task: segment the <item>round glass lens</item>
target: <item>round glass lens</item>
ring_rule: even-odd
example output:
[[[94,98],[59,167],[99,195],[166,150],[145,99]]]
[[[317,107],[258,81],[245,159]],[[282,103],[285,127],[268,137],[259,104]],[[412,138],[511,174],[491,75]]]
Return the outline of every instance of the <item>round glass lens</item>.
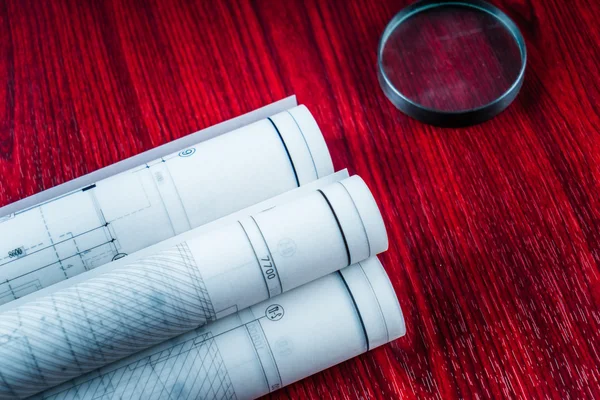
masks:
[[[506,25],[494,15],[484,10],[469,6],[442,3],[435,6],[417,10],[399,22],[384,41],[380,50],[380,67],[388,82],[398,93],[411,102],[421,107],[442,112],[457,112],[477,109],[493,102],[505,94],[516,82],[523,66],[522,52],[516,39]]]

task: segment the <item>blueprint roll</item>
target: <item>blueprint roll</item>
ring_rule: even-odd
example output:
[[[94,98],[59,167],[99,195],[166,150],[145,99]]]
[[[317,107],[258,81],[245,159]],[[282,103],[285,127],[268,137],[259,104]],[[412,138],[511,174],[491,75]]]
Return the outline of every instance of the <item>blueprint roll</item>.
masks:
[[[24,301],[0,314],[0,399],[25,398],[184,333],[217,319],[221,318],[385,251],[388,246],[386,230],[378,208],[367,186],[360,177],[354,176],[309,193],[293,201],[272,208],[234,223],[195,236],[168,249],[66,287],[53,290],[51,294]]]
[[[406,331],[403,315],[391,283],[377,258],[371,258],[225,318],[185,334],[128,358],[100,369],[39,395],[36,399],[57,400],[115,400],[120,399],[139,400],[184,399],[225,400],[231,399],[244,400],[254,399],[403,336]]]
[[[264,200],[333,173],[331,159],[319,127],[306,107],[299,106],[260,121],[171,154],[25,209],[5,215],[0,208],[0,305],[90,270]]]

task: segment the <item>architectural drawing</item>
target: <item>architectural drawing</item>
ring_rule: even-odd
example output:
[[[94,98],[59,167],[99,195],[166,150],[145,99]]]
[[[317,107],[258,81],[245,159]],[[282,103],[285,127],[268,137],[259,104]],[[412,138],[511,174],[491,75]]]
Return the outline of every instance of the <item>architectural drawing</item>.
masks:
[[[0,218],[0,305],[105,264],[226,215],[332,173],[333,169],[328,151],[318,126],[306,108],[300,106],[162,158],[29,208]]]
[[[48,295],[34,297],[0,313],[0,398],[24,398],[143,350],[215,320],[222,318],[336,271],[385,251],[388,245],[386,230],[381,216],[370,191],[360,177],[353,176],[236,222],[194,236],[169,249],[147,256],[68,286],[47,291]],[[244,325],[253,343],[265,342],[262,321]],[[270,387],[281,386],[282,382],[267,366],[269,355],[257,350]],[[284,312],[272,307],[265,318],[274,321]],[[216,337],[217,332],[204,332]]]
[[[223,319],[185,334],[172,340],[64,384],[34,398],[49,400],[112,400],[123,399],[138,400],[187,399],[222,400],[229,399],[246,400],[256,398],[369,350],[399,338],[406,333],[402,313],[393,289],[381,265],[375,257],[330,275]],[[327,312],[322,312],[325,303]]]

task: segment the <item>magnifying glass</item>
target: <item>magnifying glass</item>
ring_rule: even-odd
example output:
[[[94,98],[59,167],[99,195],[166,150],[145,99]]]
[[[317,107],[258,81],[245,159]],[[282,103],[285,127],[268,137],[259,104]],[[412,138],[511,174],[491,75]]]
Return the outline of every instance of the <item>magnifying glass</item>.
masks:
[[[496,7],[484,1],[477,0],[459,1],[442,1],[421,0],[400,11],[387,25],[380,41],[378,53],[378,72],[380,84],[385,94],[396,107],[411,117],[426,123],[439,126],[467,126],[483,122],[492,118],[508,107],[516,97],[523,83],[527,57],[525,42],[516,24],[504,13]]]

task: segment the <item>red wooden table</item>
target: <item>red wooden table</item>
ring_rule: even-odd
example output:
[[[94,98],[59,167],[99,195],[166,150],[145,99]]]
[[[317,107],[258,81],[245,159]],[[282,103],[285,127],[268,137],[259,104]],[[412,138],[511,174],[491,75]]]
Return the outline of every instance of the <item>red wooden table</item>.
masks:
[[[377,42],[386,23],[407,1],[256,1],[252,2],[167,0],[141,1],[5,1],[0,4],[0,205],[4,205],[207,126],[244,113],[293,93],[314,113],[325,135],[337,168],[349,167],[372,187],[388,225],[391,247],[382,259],[398,293],[409,330],[406,337],[271,395],[273,399],[348,399],[514,397],[588,398],[600,396],[600,207],[600,116],[597,105],[600,100],[600,3],[594,0],[496,1],[520,26],[528,44],[529,62],[523,90],[513,105],[494,120],[468,129],[438,129],[418,123],[395,110],[379,89],[375,70]]]

